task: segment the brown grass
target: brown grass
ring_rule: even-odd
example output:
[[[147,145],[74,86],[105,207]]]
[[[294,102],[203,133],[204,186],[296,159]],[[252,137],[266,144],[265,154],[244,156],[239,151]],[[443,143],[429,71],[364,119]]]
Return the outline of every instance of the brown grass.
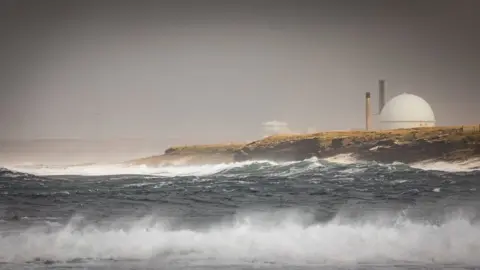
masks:
[[[204,154],[209,153],[227,153],[231,152],[232,153],[240,149],[245,146],[245,144],[233,143],[227,144],[218,144],[196,145],[174,146],[165,150],[165,154],[179,154],[200,153]]]
[[[240,143],[179,146],[169,147],[164,154],[200,154],[223,153],[233,153],[245,147],[252,148],[270,148],[282,143],[294,143],[298,141],[309,139],[317,139],[319,144],[330,144],[333,139],[342,138],[348,138],[356,141],[363,142],[375,140],[390,139],[407,143],[419,139],[423,139],[427,140],[436,138],[450,141],[467,139],[471,141],[480,141],[480,125],[472,125],[468,126],[451,126],[429,127],[405,129],[374,131],[339,131],[321,132],[306,134],[281,134],[268,137],[246,144]]]
[[[342,131],[320,132],[308,134],[293,135],[285,134],[276,135],[265,138],[261,140],[255,141],[247,145],[250,148],[268,148],[281,143],[290,142],[292,143],[300,140],[313,139],[317,139],[320,143],[325,142],[330,142],[334,139],[341,138],[348,138],[360,141],[366,141],[386,139],[391,139],[406,142],[418,139],[430,139],[440,137],[449,140],[460,140],[468,136],[471,138],[480,139],[479,125],[473,126],[456,126],[430,127],[406,129],[387,130],[377,131]]]

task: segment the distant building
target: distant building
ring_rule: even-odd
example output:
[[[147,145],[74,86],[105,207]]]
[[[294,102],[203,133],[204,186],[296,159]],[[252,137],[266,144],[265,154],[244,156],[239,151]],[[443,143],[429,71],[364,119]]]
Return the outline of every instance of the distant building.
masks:
[[[380,129],[386,130],[387,129],[411,128],[420,127],[430,127],[435,126],[435,118],[434,113],[430,105],[422,98],[412,94],[404,93],[393,98],[386,103],[381,110],[380,115]]]
[[[278,134],[286,133],[290,133],[291,132],[289,128],[288,129],[288,125],[286,122],[274,121],[270,121],[268,122],[262,123],[263,127],[264,136],[270,136]]]
[[[314,127],[309,127],[306,132],[307,132],[307,134],[315,133],[318,132],[316,128]]]

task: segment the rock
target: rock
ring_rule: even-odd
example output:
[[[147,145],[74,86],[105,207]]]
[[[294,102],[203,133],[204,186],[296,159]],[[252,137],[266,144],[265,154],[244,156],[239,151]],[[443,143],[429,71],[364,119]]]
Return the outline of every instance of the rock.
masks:
[[[275,140],[271,138],[265,141],[261,140],[253,143],[248,147],[243,148],[240,156],[249,159],[269,159],[278,161],[289,160],[300,160],[315,156],[321,158],[347,153],[354,153],[358,158],[383,162],[392,162],[396,161],[408,163],[435,158],[442,158],[445,153],[449,153],[459,149],[468,149],[472,151],[463,151],[463,156],[470,155],[470,156],[479,155],[480,149],[472,146],[479,142],[480,136],[469,136],[464,134],[464,139],[447,140],[448,135],[463,136],[453,129],[443,128],[426,128],[424,129],[416,129],[410,132],[403,130],[370,133],[366,132],[345,132],[341,133],[329,132],[312,135],[286,137]]]
[[[179,157],[188,160],[188,164],[195,164],[266,159],[276,161],[291,161],[307,159],[315,156],[321,158],[348,153],[354,153],[358,159],[373,160],[381,162],[392,162],[397,161],[406,163],[420,161],[427,159],[462,159],[480,156],[480,133],[477,129],[464,129],[463,133],[458,127],[435,127],[431,128],[404,129],[385,131],[370,132],[364,131],[343,131],[296,135],[282,135],[272,136],[246,144],[200,145],[172,147],[165,150],[165,155],[137,160],[135,164],[178,161]]]
[[[343,144],[344,138],[336,138],[332,140],[332,147],[333,149],[337,149],[342,147],[345,145]]]

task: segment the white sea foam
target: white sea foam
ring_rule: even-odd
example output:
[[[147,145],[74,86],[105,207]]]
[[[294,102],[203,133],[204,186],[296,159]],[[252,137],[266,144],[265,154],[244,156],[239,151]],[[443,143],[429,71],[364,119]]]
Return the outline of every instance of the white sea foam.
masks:
[[[342,164],[346,164],[346,165],[358,163],[359,161],[353,156],[354,155],[350,153],[348,154],[341,154],[326,158],[324,160],[328,162]]]
[[[6,168],[15,171],[38,175],[84,175],[89,176],[112,175],[150,175],[171,177],[176,176],[201,176],[215,174],[226,170],[243,167],[257,163],[266,163],[273,166],[279,164],[271,161],[244,161],[246,162],[225,163],[201,165],[181,166],[165,166],[151,167],[144,165],[125,165],[121,164],[101,165],[73,166],[10,166]]]
[[[283,167],[287,166],[289,167],[288,171],[285,171],[280,173],[276,173],[277,176],[284,177],[290,177],[298,175],[315,169],[321,167],[325,167],[317,157],[313,157],[302,161],[291,162],[287,162],[276,164],[276,167]],[[291,166],[294,165],[298,164],[300,163],[306,163],[305,166]]]
[[[390,261],[407,261],[413,263],[447,263],[480,264],[480,225],[471,223],[467,218],[455,217],[440,225],[430,225],[401,219],[396,222],[385,222],[379,217],[357,221],[337,219],[325,224],[312,224],[313,217],[307,214],[298,212],[279,212],[272,214],[238,214],[236,222],[213,224],[206,229],[170,229],[166,221],[147,219],[133,221],[127,229],[118,229],[115,224],[99,227],[94,225],[79,228],[74,221],[58,230],[44,227],[35,227],[13,234],[0,236],[0,262],[20,262],[29,261],[39,258],[44,260],[65,261],[82,258],[99,259],[129,260],[133,259],[148,260],[172,258],[186,262],[190,261],[207,260],[212,264],[230,263],[273,262],[301,265],[309,263],[317,264],[334,263],[380,263]]]
[[[13,171],[38,175],[81,175],[90,176],[113,175],[145,175],[170,177],[179,176],[205,176],[240,168],[256,164],[261,165],[255,169],[259,170],[268,169],[269,167],[282,169],[280,167],[290,166],[289,171],[278,173],[278,176],[290,176],[316,169],[322,167],[329,166],[328,163],[347,165],[356,165],[354,164],[368,165],[369,163],[357,159],[351,154],[341,154],[332,157],[321,159],[314,157],[303,161],[287,162],[276,162],[265,160],[199,165],[188,165],[162,166],[152,167],[144,165],[104,164],[83,165],[69,166],[47,166],[26,164],[7,166],[6,168]],[[474,159],[464,162],[457,162],[425,161],[412,164],[409,165],[397,162],[390,164],[376,164],[394,169],[401,165],[409,166],[416,169],[444,171],[449,172],[465,172],[480,171],[480,159]],[[347,171],[358,172],[365,169],[352,167],[344,170]],[[295,164],[308,163],[306,166],[295,167]],[[232,171],[233,174],[237,173]]]
[[[190,165],[164,166],[152,167],[144,165],[127,165],[121,164],[99,165],[77,166],[9,166],[6,168],[13,171],[42,176],[53,175],[75,175],[92,176],[115,175],[143,175],[171,177],[180,176],[206,176],[239,168],[255,165],[261,165],[255,170],[262,170],[272,168],[290,167],[288,171],[277,174],[280,176],[290,176],[323,166],[318,158],[311,158],[303,161],[285,162],[276,162],[265,160],[249,161],[229,163],[210,164],[202,165]],[[295,167],[295,165],[304,162],[308,163],[306,167]],[[121,180],[124,176],[113,178],[112,180]],[[226,174],[229,175],[235,175],[235,172]]]
[[[449,172],[465,172],[480,171],[480,159],[471,159],[466,161],[460,162],[456,162],[434,161],[424,161],[411,164],[410,166],[414,168],[426,170],[446,171]]]

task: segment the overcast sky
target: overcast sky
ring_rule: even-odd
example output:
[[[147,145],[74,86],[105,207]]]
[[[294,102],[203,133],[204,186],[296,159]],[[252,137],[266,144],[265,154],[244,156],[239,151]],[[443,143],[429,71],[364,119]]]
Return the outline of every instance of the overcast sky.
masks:
[[[75,1],[25,1],[5,0],[0,3],[0,138],[141,138],[190,143],[207,143],[253,139],[262,135],[261,122],[275,120],[287,122],[292,130],[304,131],[311,127],[321,130],[362,128],[364,124],[364,91],[371,91],[376,112],[378,79],[387,79],[387,98],[405,92],[420,95],[432,105],[439,125],[480,123],[480,0],[411,0],[253,1]]]

